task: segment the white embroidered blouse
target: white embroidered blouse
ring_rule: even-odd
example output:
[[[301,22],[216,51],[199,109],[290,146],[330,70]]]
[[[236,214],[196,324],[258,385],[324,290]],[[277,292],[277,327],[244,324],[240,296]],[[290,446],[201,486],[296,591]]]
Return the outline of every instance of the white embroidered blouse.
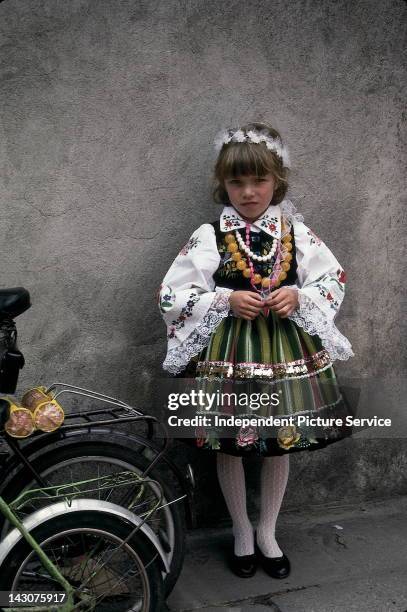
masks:
[[[159,293],[159,307],[167,327],[168,351],[162,368],[173,374],[181,372],[192,358],[208,345],[211,334],[230,312],[229,295],[233,290],[216,286],[212,276],[219,267],[220,257],[217,246],[214,227],[210,224],[202,224],[194,233],[175,259],[163,280]],[[289,318],[311,335],[317,334],[333,360],[345,360],[354,355],[350,342],[336,328],[334,321],[344,296],[345,272],[329,249],[303,222],[303,217],[297,213],[293,204],[287,199],[278,205],[270,205],[263,215],[250,225],[252,231],[263,231],[275,238],[281,238],[281,216],[288,227],[293,226],[296,250],[297,272],[297,284],[291,287],[298,291],[299,305]],[[232,206],[225,206],[220,217],[220,229],[225,233],[246,226],[246,222]]]

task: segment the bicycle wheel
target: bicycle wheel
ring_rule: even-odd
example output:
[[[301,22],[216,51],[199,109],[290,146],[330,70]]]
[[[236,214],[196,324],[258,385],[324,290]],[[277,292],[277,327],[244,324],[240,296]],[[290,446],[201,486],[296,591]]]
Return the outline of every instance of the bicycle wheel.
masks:
[[[129,542],[123,543],[134,527],[112,512],[81,509],[72,509],[62,516],[50,516],[30,531],[32,535],[64,577],[75,588],[75,610],[105,612],[156,612],[162,610],[164,599],[164,589],[160,563],[156,549],[141,532],[136,532]],[[0,567],[0,590],[23,592],[62,592],[62,588],[43,566],[37,555],[22,536],[8,553]],[[48,604],[43,609],[48,611],[52,608]],[[83,600],[81,593],[86,596],[87,601]]]
[[[93,478],[126,470],[144,473],[151,461],[133,450],[130,439],[123,434],[111,431],[92,433],[84,432],[71,438],[67,437],[48,446],[37,456],[30,458],[33,467],[50,486]],[[157,511],[148,523],[158,537],[165,551],[170,569],[164,580],[165,592],[168,597],[175,584],[181,571],[185,552],[185,521],[182,504],[178,502],[165,507],[165,504],[176,497],[167,479],[156,466],[147,476],[158,481],[163,489],[162,509]],[[38,487],[31,473],[21,466],[3,485],[0,491],[1,496],[7,501],[13,500],[25,489]],[[87,496],[127,506],[131,496],[131,489],[106,489]],[[149,509],[159,496],[159,492],[153,483],[146,483],[143,494],[132,509],[138,516]],[[9,528],[9,524],[3,524],[1,531],[3,538]],[[29,508],[30,512],[42,506],[38,504]]]

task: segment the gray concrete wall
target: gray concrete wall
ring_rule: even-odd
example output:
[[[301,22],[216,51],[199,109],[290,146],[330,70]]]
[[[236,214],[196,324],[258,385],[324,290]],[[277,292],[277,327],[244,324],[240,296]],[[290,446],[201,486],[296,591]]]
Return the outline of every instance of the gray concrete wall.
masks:
[[[27,360],[20,387],[57,378],[109,392],[150,409],[150,392],[165,352],[165,331],[155,304],[155,291],[170,263],[193,229],[208,219],[215,219],[219,209],[210,199],[213,135],[224,126],[252,120],[269,121],[282,131],[293,161],[290,194],[311,226],[333,250],[349,275],[348,291],[338,324],[354,345],[355,358],[337,368],[344,377],[392,379],[398,395],[406,352],[400,325],[405,260],[401,256],[404,204],[402,122],[405,118],[406,80],[403,67],[406,3],[401,1],[298,1],[205,1],[7,0],[0,4],[1,70],[1,168],[2,286],[24,285],[32,292],[33,308],[19,319],[20,338]],[[348,440],[318,453],[293,456],[291,482],[285,502],[288,506],[407,492],[405,440]],[[209,481],[213,476],[213,457],[193,456],[204,492],[199,502],[204,523],[213,509]],[[255,487],[258,464],[252,467],[251,484]]]

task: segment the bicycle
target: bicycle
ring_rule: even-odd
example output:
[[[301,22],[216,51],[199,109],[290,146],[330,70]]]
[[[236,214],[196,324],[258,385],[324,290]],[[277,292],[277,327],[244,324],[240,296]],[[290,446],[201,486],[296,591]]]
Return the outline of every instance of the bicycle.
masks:
[[[139,488],[145,486],[148,481],[131,472],[123,472],[118,475],[26,491],[9,505],[0,496],[0,512],[15,527],[0,544],[0,591],[9,592],[9,603],[21,602],[21,596],[26,597],[25,601],[45,603],[47,607],[37,606],[23,607],[28,612],[58,610],[62,612],[84,611],[112,612],[116,610],[131,612],[159,612],[164,603],[164,584],[161,572],[169,572],[169,565],[158,539],[145,521],[157,510],[163,497],[141,517],[111,502],[85,498],[87,494],[102,487],[118,488],[131,482]],[[63,500],[38,510],[21,521],[17,513],[37,498],[43,498],[47,504],[58,499]],[[11,605],[7,610],[18,610]]]
[[[186,477],[181,471],[162,451],[169,441],[164,439],[164,445],[158,445],[154,437],[154,422],[146,418],[147,432],[140,434],[119,431],[114,427],[123,423],[133,422],[144,414],[118,399],[78,387],[55,383],[46,390],[66,395],[86,397],[106,404],[108,408],[100,408],[68,414],[62,427],[53,433],[37,434],[27,441],[20,442],[7,437],[6,441],[13,454],[4,458],[0,473],[0,495],[6,500],[12,500],[25,490],[32,488],[35,482],[44,487],[74,479],[75,474],[82,473],[85,465],[89,478],[122,470],[134,471],[141,476],[151,476],[150,484],[145,488],[145,504],[158,495],[154,482],[160,482],[164,492],[162,507],[151,521],[151,526],[158,536],[166,555],[170,570],[165,579],[166,596],[172,590],[182,566],[185,547],[185,522],[190,526],[194,526],[193,503],[193,474],[189,465]],[[8,340],[7,349],[12,358],[8,366],[4,368],[4,356],[0,368],[0,390],[10,393],[14,391],[19,371],[25,361],[15,346],[17,333],[13,319],[30,307],[29,294],[22,288],[0,291],[0,325],[6,328]],[[184,499],[184,513],[178,504],[170,504],[173,483],[180,491],[176,499]],[[130,488],[117,501],[121,506],[131,495]],[[2,534],[4,538],[9,528],[8,521],[3,521]],[[112,491],[104,491],[101,495],[110,500]],[[159,470],[154,459],[160,456],[161,465]],[[96,495],[101,498],[100,490]]]

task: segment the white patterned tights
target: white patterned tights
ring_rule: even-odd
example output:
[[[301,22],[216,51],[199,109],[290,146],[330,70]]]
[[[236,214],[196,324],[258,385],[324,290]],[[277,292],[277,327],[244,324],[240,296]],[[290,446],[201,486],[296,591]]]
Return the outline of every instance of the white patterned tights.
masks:
[[[245,476],[242,458],[218,452],[217,457],[217,473],[220,486],[233,522],[234,548],[235,554],[239,556],[254,554],[254,539],[253,528],[247,514]],[[283,553],[275,540],[275,526],[288,480],[289,466],[289,454],[279,456],[264,457],[261,472],[261,497],[260,516],[257,528],[257,543],[262,553],[268,557],[280,557]]]

